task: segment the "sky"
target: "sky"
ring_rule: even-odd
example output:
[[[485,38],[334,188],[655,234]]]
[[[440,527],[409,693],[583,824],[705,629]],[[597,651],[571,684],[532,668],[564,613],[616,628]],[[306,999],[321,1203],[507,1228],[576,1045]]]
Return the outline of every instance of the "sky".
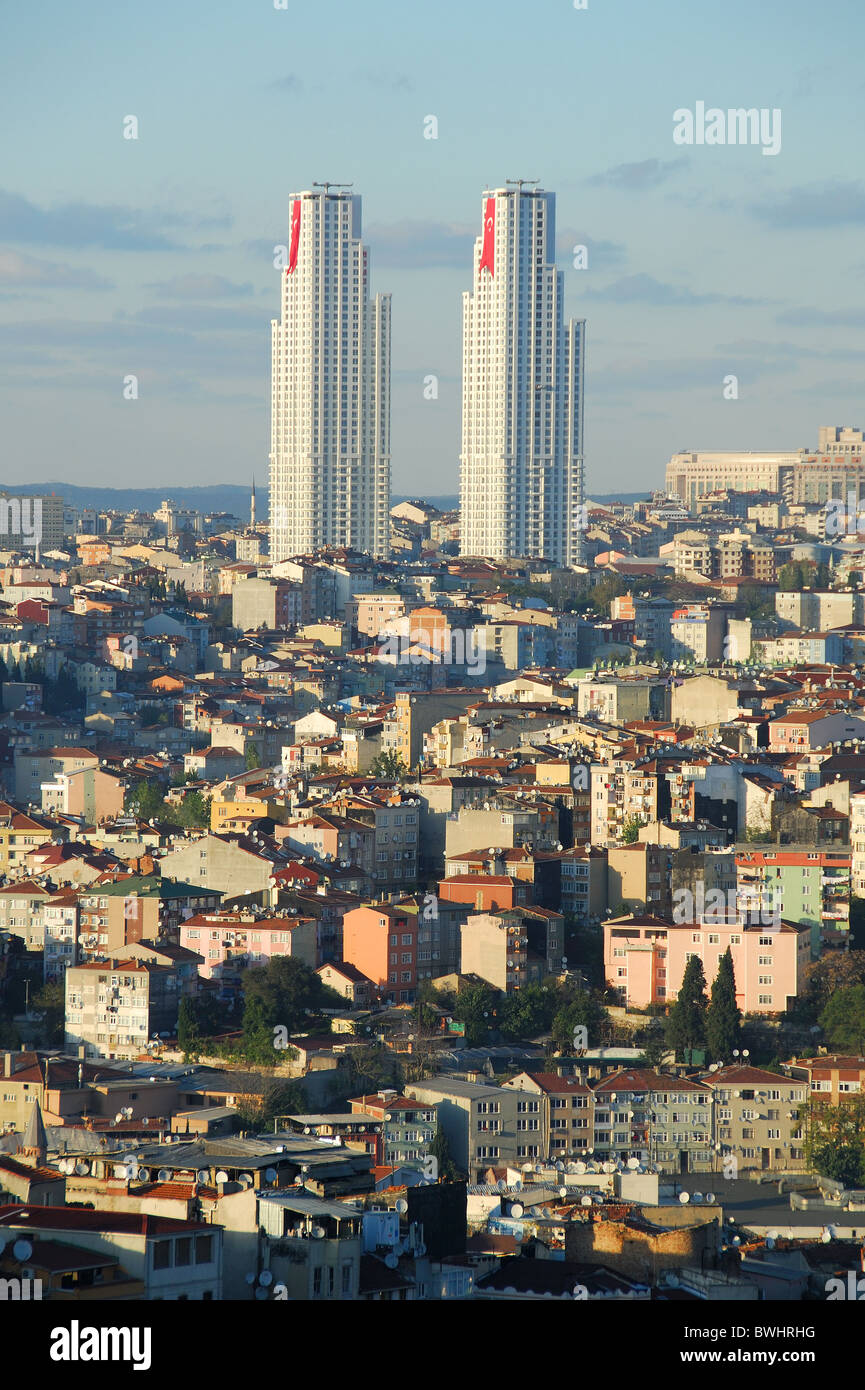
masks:
[[[865,5],[859,0],[703,0],[535,0],[299,4],[294,0],[166,0],[73,4],[0,7],[0,480],[165,487],[267,479],[270,319],[278,314],[279,282],[273,248],[288,241],[288,196],[318,181],[350,182],[363,199],[363,236],[370,249],[372,288],[393,293],[392,487],[421,497],[456,492],[458,480],[462,292],[471,288],[471,244],[481,228],[482,191],[509,178],[535,178],[555,195],[566,316],[587,320],[585,451],[588,494],[662,487],[665,463],[677,449],[790,449],[813,446],[819,424],[863,425],[861,320],[865,278],[865,173],[863,169]],[[674,113],[704,107],[781,110],[781,149],[766,156],[759,144],[676,144]],[[573,266],[577,245],[588,248],[585,269]],[[439,378],[436,400],[423,389],[429,374]]]

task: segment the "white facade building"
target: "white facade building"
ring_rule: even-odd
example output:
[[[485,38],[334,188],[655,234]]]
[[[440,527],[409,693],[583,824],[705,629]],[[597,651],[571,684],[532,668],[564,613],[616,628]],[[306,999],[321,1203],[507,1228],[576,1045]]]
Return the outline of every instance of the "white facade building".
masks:
[[[563,567],[580,562],[585,521],[583,501],[582,407],[585,321],[563,321],[563,274],[555,269],[555,194],[520,184],[487,192],[484,204],[484,233],[475,242],[472,291],[463,294],[463,383],[461,472],[461,554],[499,559],[521,556],[541,557]]]
[[[270,482],[271,559],[275,563],[328,546],[349,547],[384,559],[388,550],[390,478],[390,296],[380,294],[370,301],[368,251],[361,241],[361,198],[324,187],[292,196],[288,264],[281,272],[281,320],[272,320],[272,396]]]

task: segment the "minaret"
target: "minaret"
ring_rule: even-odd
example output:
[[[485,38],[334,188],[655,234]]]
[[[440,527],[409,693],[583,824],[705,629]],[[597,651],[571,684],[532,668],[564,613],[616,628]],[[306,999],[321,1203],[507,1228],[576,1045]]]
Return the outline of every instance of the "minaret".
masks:
[[[22,1142],[19,1147],[18,1153],[22,1158],[33,1166],[39,1166],[44,1163],[47,1152],[47,1139],[38,1100],[33,1103],[28,1119]]]
[[[253,477],[252,484],[250,510],[250,525],[251,529],[254,529],[256,525],[256,500],[254,476]]]

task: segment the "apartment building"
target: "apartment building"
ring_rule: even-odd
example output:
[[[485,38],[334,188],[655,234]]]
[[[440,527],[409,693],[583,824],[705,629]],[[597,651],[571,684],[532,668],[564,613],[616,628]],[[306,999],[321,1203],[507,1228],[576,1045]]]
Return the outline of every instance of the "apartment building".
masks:
[[[26,869],[27,857],[34,848],[49,843],[58,832],[56,828],[18,810],[7,802],[0,802],[0,874],[12,878],[18,878]]]
[[[669,1076],[646,1069],[631,1069],[615,1073],[599,1081],[594,1088],[594,1155],[610,1161],[635,1159],[644,1164],[656,1165],[664,1171],[682,1173],[710,1171],[715,1167],[711,1093],[702,1082],[679,1076]]]
[[[822,932],[847,932],[849,928],[852,851],[820,850],[797,846],[774,849],[738,850],[735,857],[737,880],[737,905],[742,914],[766,922],[771,921],[774,914],[810,927],[812,956],[820,955]]]
[[[594,1148],[594,1092],[585,1082],[576,1077],[560,1075],[554,1072],[522,1072],[502,1082],[503,1087],[516,1090],[538,1099],[538,1110],[531,1113],[540,1117],[540,1149],[542,1155],[565,1160],[585,1158],[588,1150]]]
[[[256,917],[240,913],[205,912],[196,914],[182,921],[179,928],[179,944],[183,947],[200,954],[203,959],[198,971],[199,977],[220,980],[238,977],[245,967],[264,964],[283,955],[298,960],[313,970],[317,964],[317,924],[315,919],[284,913],[269,917]]]
[[[674,660],[704,664],[713,661],[720,661],[725,658],[724,645],[728,615],[727,610],[707,604],[691,603],[675,609],[671,618],[671,656]]]
[[[115,954],[131,943],[162,938],[178,943],[181,923],[192,913],[218,907],[220,895],[209,889],[159,876],[128,875],[108,882],[93,882],[78,892],[79,922],[82,951],[94,954]]]
[[[811,1102],[816,1105],[835,1105],[859,1095],[865,1090],[865,1057],[830,1054],[811,1058],[796,1059],[783,1065],[793,1078],[805,1081]]]
[[[390,1003],[410,1003],[414,1001],[418,978],[418,945],[419,925],[417,904],[409,901],[400,904],[378,903],[364,905],[346,912],[343,919],[343,959],[367,976]]]
[[[801,1079],[794,1079],[748,1066],[728,1065],[702,1076],[701,1081],[713,1096],[714,1141],[724,1171],[737,1176],[750,1171],[805,1169],[804,1139],[800,1114],[803,1103],[808,1099],[808,1085]]]
[[[455,1079],[434,1079],[406,1085],[404,1094],[426,1105],[437,1105],[439,1122],[457,1168],[468,1174],[469,1183],[483,1182],[488,1168],[511,1165],[542,1156],[542,1141],[540,1100],[532,1096],[525,1096],[509,1088]]]
[[[143,1216],[138,1212],[125,1212],[18,1205],[0,1207],[0,1239],[7,1244],[26,1239],[45,1254],[55,1242],[119,1262],[119,1283],[126,1277],[125,1297],[146,1300],[221,1300],[222,1292],[223,1229],[218,1225],[163,1216]]]
[[[434,1104],[420,1104],[417,1099],[401,1095],[392,1089],[348,1100],[352,1113],[367,1116],[376,1121],[375,1164],[396,1168],[405,1164],[422,1165],[438,1129],[437,1108]]]
[[[668,845],[639,842],[635,844],[610,846],[607,851],[607,905],[613,914],[644,909],[650,914],[666,917],[671,914],[670,876],[673,852]]]
[[[621,724],[631,720],[654,719],[668,719],[670,715],[670,692],[668,682],[658,677],[623,674],[581,679],[577,684],[577,712],[580,717],[593,715],[605,724]]]
[[[470,914],[461,928],[461,955],[460,974],[476,974],[504,993],[511,994],[531,983],[540,983],[545,977],[561,973],[564,944],[564,915],[541,908],[522,908],[493,913]]]
[[[709,989],[716,976],[720,957],[730,948],[734,967],[737,1004],[743,1013],[777,1014],[786,1011],[805,986],[805,970],[811,959],[811,927],[787,920],[763,926],[720,913],[704,915],[703,921],[675,923],[647,914],[609,919],[603,923],[605,980],[626,1007],[646,1008],[650,1003],[670,1003],[676,999],[688,959],[694,954],[700,956]]]
[[[129,959],[109,960],[69,967],[65,974],[65,1049],[74,1053],[83,1046],[87,1056],[129,1059],[138,1058],[154,1035],[173,1037],[176,1033],[181,984],[177,968]]]

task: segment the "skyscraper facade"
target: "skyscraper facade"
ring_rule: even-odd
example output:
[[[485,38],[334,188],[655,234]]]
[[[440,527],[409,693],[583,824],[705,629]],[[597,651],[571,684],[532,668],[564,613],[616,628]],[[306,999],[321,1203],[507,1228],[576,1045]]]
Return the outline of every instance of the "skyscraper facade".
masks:
[[[583,426],[584,320],[563,322],[563,275],[555,268],[555,195],[520,182],[484,194],[483,231],[474,244],[473,290],[463,294],[463,377],[460,503],[462,554],[502,559],[521,556],[545,558],[559,567],[580,563],[585,522],[583,502]]]
[[[347,547],[384,558],[388,550],[390,479],[390,295],[380,294],[370,300],[368,252],[361,240],[361,197],[324,186],[291,196],[288,265],[282,270],[281,319],[272,321],[272,380],[270,482],[270,556],[274,563],[328,546]]]

